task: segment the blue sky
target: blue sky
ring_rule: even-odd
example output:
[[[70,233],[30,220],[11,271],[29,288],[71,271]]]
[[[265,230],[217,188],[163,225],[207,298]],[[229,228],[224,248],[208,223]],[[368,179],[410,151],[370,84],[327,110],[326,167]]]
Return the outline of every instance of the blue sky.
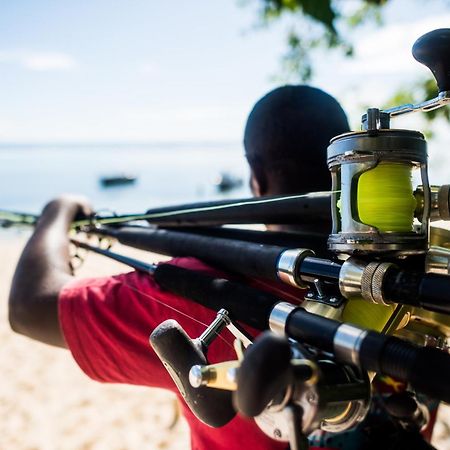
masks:
[[[278,72],[280,56],[285,49],[285,23],[264,30],[255,30],[257,1],[242,7],[237,0],[220,1],[216,0],[181,1],[131,0],[110,1],[102,0],[19,0],[0,3],[0,142],[26,142],[205,141],[240,141],[246,117],[254,102],[266,92],[277,85],[272,76]],[[450,8],[445,1],[429,0],[427,10],[423,11],[416,0],[393,0],[387,11],[386,27],[380,30],[367,28],[360,30],[355,60],[347,61],[337,55],[318,60],[317,77],[313,83],[337,96],[351,115],[359,116],[361,104],[369,103],[375,106],[389,95],[405,78],[412,80],[427,72],[410,57],[410,46],[422,32],[450,25]]]

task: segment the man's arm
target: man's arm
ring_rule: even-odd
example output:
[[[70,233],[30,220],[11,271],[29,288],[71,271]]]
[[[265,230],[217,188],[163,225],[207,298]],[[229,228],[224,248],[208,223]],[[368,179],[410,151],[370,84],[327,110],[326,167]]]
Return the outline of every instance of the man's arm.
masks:
[[[47,204],[43,211],[34,231],[23,252],[16,269],[12,283],[9,299],[9,321],[13,330],[29,337],[51,345],[66,347],[59,323],[58,316],[58,299],[60,291],[65,284],[72,279],[70,263],[68,231],[71,223],[77,214],[90,214],[90,208],[85,201],[75,197],[62,197]]]

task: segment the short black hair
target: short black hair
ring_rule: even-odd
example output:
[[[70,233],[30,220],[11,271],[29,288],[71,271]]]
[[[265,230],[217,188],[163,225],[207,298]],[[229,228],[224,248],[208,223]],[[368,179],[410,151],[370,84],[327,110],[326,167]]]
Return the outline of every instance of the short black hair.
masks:
[[[350,130],[346,115],[339,103],[330,95],[319,89],[304,85],[287,85],[271,91],[257,102],[249,115],[245,129],[244,138],[245,153],[251,168],[259,183],[264,183],[263,177],[269,178],[279,192],[284,194],[329,190],[332,183],[326,162],[326,150],[331,138]]]

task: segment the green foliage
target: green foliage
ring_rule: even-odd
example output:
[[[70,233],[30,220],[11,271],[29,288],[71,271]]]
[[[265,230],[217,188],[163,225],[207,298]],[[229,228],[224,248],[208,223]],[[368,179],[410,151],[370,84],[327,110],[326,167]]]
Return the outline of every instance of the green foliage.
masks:
[[[318,50],[333,51],[340,51],[345,57],[352,57],[354,52],[353,46],[349,39],[351,35],[351,31],[365,23],[373,23],[382,26],[382,18],[383,8],[390,0],[355,0],[348,2],[341,0],[247,0],[247,2],[256,1],[261,5],[260,16],[262,23],[269,25],[273,22],[286,18],[291,19],[291,25],[287,34],[287,51],[282,57],[281,63],[282,73],[278,81],[287,82],[306,82],[312,79],[314,73],[311,55]],[[407,103],[418,103],[436,96],[436,83],[432,78],[415,84],[399,91],[389,100],[388,106],[399,105]],[[440,116],[450,122],[450,108],[440,108],[423,115],[429,123]]]
[[[283,12],[288,11],[292,13],[296,13],[300,12],[306,16],[319,22],[332,34],[337,34],[334,26],[334,22],[336,18],[336,13],[331,5],[331,0],[263,0],[263,14],[266,19],[278,18]]]
[[[346,29],[352,29],[369,20],[377,23],[381,22],[380,8],[389,0],[358,0],[354,3],[359,6],[348,14],[338,10],[339,1],[329,0],[259,0],[262,4],[260,15],[263,22],[268,24],[285,16],[293,18],[294,22],[287,35],[287,51],[282,58],[282,65],[283,77],[285,81],[303,82],[311,80],[313,73],[313,67],[310,55],[314,51],[320,49],[334,49],[342,52],[347,57],[353,56],[353,46],[344,36]]]

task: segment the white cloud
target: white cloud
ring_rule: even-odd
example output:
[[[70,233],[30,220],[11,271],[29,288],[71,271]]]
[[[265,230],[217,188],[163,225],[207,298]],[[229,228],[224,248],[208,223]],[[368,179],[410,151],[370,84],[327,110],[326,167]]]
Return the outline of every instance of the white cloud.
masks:
[[[66,53],[58,52],[42,52],[23,50],[8,50],[4,51],[0,51],[0,63],[5,63],[18,65],[26,69],[36,71],[41,71],[70,70],[75,68],[79,65],[72,56]]]
[[[364,37],[357,42],[355,50],[355,58],[347,62],[343,68],[342,74],[360,75],[391,75],[400,74],[417,73],[418,64],[413,58],[411,54],[411,49],[416,39],[427,32],[439,28],[447,28],[450,21],[450,14],[446,14],[415,21],[389,25],[371,33],[367,33]]]

